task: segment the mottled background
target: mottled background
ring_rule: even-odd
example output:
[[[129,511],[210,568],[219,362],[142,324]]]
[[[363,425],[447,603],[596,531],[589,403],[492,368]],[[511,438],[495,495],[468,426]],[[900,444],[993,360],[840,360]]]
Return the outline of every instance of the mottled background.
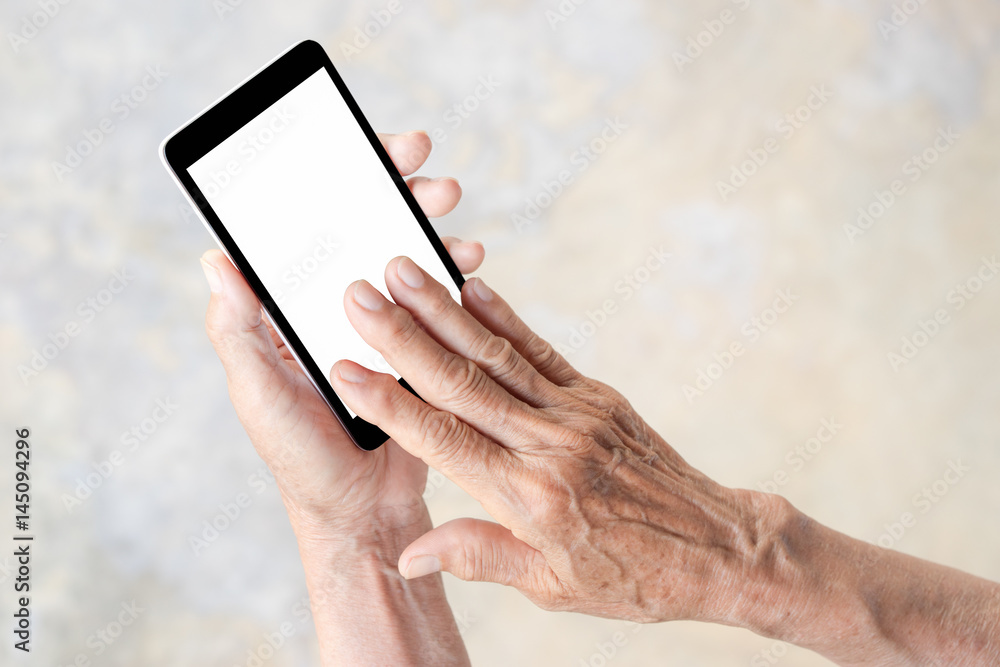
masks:
[[[190,216],[155,154],[161,138],[292,42],[309,37],[324,43],[376,129],[441,129],[427,172],[459,176],[466,192],[459,210],[436,224],[440,232],[484,241],[489,257],[481,273],[548,339],[575,348],[569,356],[581,369],[619,388],[687,459],[723,483],[751,488],[769,479],[802,510],[839,530],[999,580],[1000,280],[976,283],[982,262],[1000,251],[996,212],[1000,203],[1000,6],[988,0],[911,2],[915,15],[896,14],[890,2],[755,0],[746,3],[615,0],[562,1],[544,0],[407,2],[364,48],[343,49],[387,2],[220,0],[75,0],[28,40],[12,39],[41,5],[31,0],[4,0],[0,51],[0,374],[2,438],[0,541],[11,544],[13,427],[33,428],[34,648],[33,656],[14,655],[8,630],[12,608],[11,556],[0,556],[0,663],[65,666],[81,653],[104,665],[246,665],[265,635],[290,620],[296,632],[266,665],[316,665],[314,632],[296,611],[306,592],[295,545],[280,503],[228,402],[223,373],[202,329],[208,293],[197,259],[214,242]],[[631,631],[624,623],[539,611],[510,589],[447,579],[449,593],[475,665],[746,665],[775,649],[784,665],[822,665],[827,661],[736,629],[681,622]],[[82,503],[68,507],[64,499],[122,444],[120,436],[152,415],[158,399],[178,406]],[[429,503],[437,521],[483,512],[470,498],[433,475]],[[253,502],[209,548],[196,555],[188,540],[242,492]],[[115,130],[69,174],[52,167],[106,117]],[[101,656],[88,638],[134,600],[143,612]],[[36,377],[17,371],[72,321],[80,330]],[[111,110],[156,65],[168,75],[126,119]],[[948,319],[907,364],[889,361],[939,308]],[[898,178],[906,189],[862,235],[848,228]],[[97,297],[122,267],[134,278],[89,322],[77,305]],[[775,150],[736,191],[723,196],[718,186],[766,143]],[[951,461],[969,468],[954,486],[940,481],[935,504],[917,505],[913,496],[940,479]],[[615,120],[628,127],[591,163],[577,154]],[[726,9],[729,22],[687,63],[676,57]],[[826,418],[837,431],[806,460],[793,453],[816,435]],[[653,246],[672,254],[665,267],[636,275]],[[551,201],[544,185],[568,169],[574,181]],[[609,661],[598,647],[622,629],[627,641]],[[711,365],[735,341],[746,351],[725,369]],[[885,532],[906,511],[917,518],[898,540]],[[485,100],[469,100],[482,76],[500,83]],[[794,299],[786,313],[767,313],[781,289]],[[615,285],[628,274],[647,281],[633,295]],[[478,107],[458,124],[447,111],[457,103]],[[948,130],[959,138],[938,155],[934,137]],[[798,110],[807,119],[790,133],[779,121]],[[807,112],[799,109],[815,88],[828,99]],[[911,158],[926,151],[934,163],[913,173]],[[960,309],[952,289],[979,289]],[[608,299],[616,312],[587,325]],[[750,336],[754,316],[771,323]]]

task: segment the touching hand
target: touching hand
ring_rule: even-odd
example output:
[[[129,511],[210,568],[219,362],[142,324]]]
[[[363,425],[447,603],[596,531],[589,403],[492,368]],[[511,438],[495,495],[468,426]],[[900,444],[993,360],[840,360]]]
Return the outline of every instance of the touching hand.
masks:
[[[384,273],[394,304],[363,280],[348,287],[344,305],[352,325],[410,384],[427,403],[406,392],[390,375],[373,372],[349,361],[338,362],[330,376],[337,392],[352,409],[390,434],[401,446],[448,476],[476,498],[499,523],[460,518],[436,528],[410,544],[400,559],[400,571],[412,578],[441,568],[463,579],[496,582],[516,587],[541,607],[643,621],[691,619],[736,623],[742,607],[754,602],[745,596],[754,565],[774,554],[776,533],[767,532],[768,518],[781,519],[787,505],[778,497],[724,488],[689,466],[612,388],[583,376],[524,324],[505,302],[476,277],[462,289],[463,309],[444,288],[407,258],[396,258]]]

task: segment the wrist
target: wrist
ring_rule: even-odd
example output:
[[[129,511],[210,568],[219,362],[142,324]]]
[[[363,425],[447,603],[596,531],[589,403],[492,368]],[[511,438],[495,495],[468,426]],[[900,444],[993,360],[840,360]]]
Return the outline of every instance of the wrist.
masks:
[[[348,521],[298,516],[292,519],[305,572],[312,612],[314,616],[324,664],[460,665],[466,667],[469,661],[445,595],[442,578],[438,575],[407,581],[397,572],[399,555],[412,541],[432,528],[430,517],[422,501],[410,505],[386,507],[373,510],[364,517]]]
[[[842,664],[863,664],[879,653],[888,661],[897,658],[881,633],[872,595],[864,577],[879,569],[879,553],[871,546],[830,529],[809,518],[780,496],[749,491],[748,502],[759,532],[754,554],[746,570],[746,586],[736,624],[762,635],[815,651]]]
[[[410,504],[378,507],[359,512],[334,516],[317,516],[298,512],[289,507],[289,518],[303,557],[316,556],[327,562],[332,558],[343,557],[347,558],[363,556],[376,559],[386,564],[396,564],[399,555],[412,541],[432,528],[432,524],[426,505],[419,497]]]

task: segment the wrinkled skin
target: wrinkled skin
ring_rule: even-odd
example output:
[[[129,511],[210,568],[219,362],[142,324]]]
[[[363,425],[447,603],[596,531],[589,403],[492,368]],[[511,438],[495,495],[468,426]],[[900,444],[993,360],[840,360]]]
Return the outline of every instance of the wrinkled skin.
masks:
[[[408,258],[397,258],[385,270],[393,304],[363,280],[348,289],[344,304],[353,326],[427,400],[426,404],[399,387],[391,376],[375,373],[350,362],[340,362],[330,376],[340,396],[364,418],[379,424],[404,447],[440,469],[476,497],[499,523],[463,519],[438,527],[409,546],[401,560],[401,571],[423,552],[438,554],[442,568],[464,579],[487,580],[515,586],[541,607],[643,621],[659,621],[682,618],[733,622],[737,585],[751,563],[765,557],[772,544],[757,531],[760,509],[747,493],[723,488],[689,466],[633,409],[616,390],[583,376],[532,331],[478,278],[468,281],[462,293],[464,308]],[[769,512],[782,512],[780,499]]]

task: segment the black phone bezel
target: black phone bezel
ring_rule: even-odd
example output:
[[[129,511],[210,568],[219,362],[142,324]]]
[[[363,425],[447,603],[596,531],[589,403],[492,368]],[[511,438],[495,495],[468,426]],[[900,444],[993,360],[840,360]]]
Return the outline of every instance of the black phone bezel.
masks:
[[[296,44],[168,138],[162,146],[163,159],[199,210],[216,238],[245,278],[317,389],[357,446],[366,451],[377,449],[389,438],[379,427],[358,417],[352,417],[269,293],[188,172],[190,166],[321,69],[327,72],[425,234],[459,289],[464,285],[464,279],[357,104],[322,46],[312,39]],[[412,393],[412,389],[402,378],[399,383]]]

